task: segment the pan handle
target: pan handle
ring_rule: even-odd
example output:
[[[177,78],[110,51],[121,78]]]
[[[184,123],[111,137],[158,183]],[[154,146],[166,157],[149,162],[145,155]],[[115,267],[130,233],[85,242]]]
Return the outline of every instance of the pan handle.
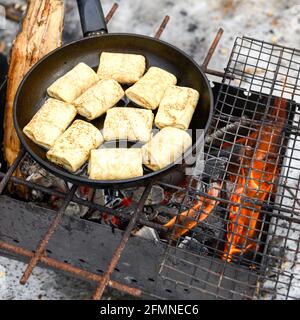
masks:
[[[82,28],[84,37],[100,34],[107,33],[107,28],[100,0],[77,0],[77,2],[81,23]]]

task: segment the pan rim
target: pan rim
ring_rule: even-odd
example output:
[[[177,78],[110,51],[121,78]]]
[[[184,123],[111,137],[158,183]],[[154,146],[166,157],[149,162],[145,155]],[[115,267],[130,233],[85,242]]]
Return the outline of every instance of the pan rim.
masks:
[[[197,69],[202,76],[209,93],[210,103],[209,115],[204,130],[204,137],[208,130],[212,118],[214,106],[214,99],[211,87],[208,79],[204,72],[196,61],[181,49],[165,41],[144,35],[129,33],[106,33],[108,34],[95,35],[79,39],[65,44],[51,51],[30,68],[18,86],[13,105],[13,116],[14,126],[23,148],[28,152],[33,159],[43,167],[56,176],[65,179],[65,180],[78,185],[91,185],[101,187],[110,187],[112,188],[121,186],[125,187],[128,185],[139,185],[148,180],[167,174],[171,169],[183,165],[176,163],[178,160],[183,159],[183,155],[174,162],[159,170],[144,174],[143,176],[133,178],[118,180],[95,180],[85,177],[73,174],[62,168],[58,167],[43,159],[34,152],[27,143],[22,131],[18,124],[17,115],[17,108],[19,96],[24,84],[35,69],[51,56],[57,52],[68,47],[91,39],[107,37],[120,37],[122,36],[140,38],[160,43],[176,51],[190,61]],[[186,157],[191,156],[193,152],[197,147],[199,143],[199,139],[197,139],[193,145],[185,152]]]

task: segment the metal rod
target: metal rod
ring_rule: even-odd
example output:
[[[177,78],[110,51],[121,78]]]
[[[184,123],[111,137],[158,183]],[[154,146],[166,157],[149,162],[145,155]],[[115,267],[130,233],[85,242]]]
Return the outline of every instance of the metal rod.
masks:
[[[206,72],[209,62],[210,62],[213,55],[216,49],[223,34],[224,30],[221,28],[220,27],[215,38],[206,56],[202,65],[203,70]]]
[[[44,193],[62,198],[66,198],[66,193],[40,185],[34,183],[29,181],[20,179],[16,177],[11,177],[10,182],[15,184],[18,185],[22,185],[34,190],[43,192]],[[89,207],[95,209],[96,209],[101,212],[105,212],[107,213],[114,214],[119,211],[117,211],[114,209],[98,204],[90,202],[90,201],[79,198],[75,195],[74,195],[72,199],[72,202]],[[123,208],[122,213],[130,212],[131,208]],[[0,179],[6,176],[4,173],[0,172]]]
[[[50,258],[45,256],[41,256],[40,262],[49,267],[63,271],[82,278],[89,281],[98,282],[102,280],[102,276],[89,272],[73,266],[69,264],[61,262],[55,259]],[[0,241],[0,249],[6,251],[29,258],[33,258],[34,254],[31,251]],[[142,294],[142,290],[134,288],[112,280],[107,284],[111,287],[115,289],[139,298]]]
[[[292,47],[284,46],[286,45],[281,45],[276,43],[276,46],[274,43],[263,40],[263,43],[271,46],[272,47],[281,48],[281,49],[293,51],[298,53],[299,55],[300,53],[300,49],[296,49]],[[258,43],[262,42],[259,40],[257,40],[247,36],[245,36],[241,37],[246,40]]]
[[[2,194],[6,187],[11,177],[23,159],[24,159],[26,153],[27,152],[23,149],[22,148],[17,157],[10,168],[8,170],[4,176],[0,183],[0,195]]]
[[[204,72],[208,74],[223,78],[225,77],[230,79],[232,80],[236,79],[232,75],[228,75],[224,72],[219,71],[207,68],[207,66],[211,59],[217,46],[224,31],[222,28],[220,28],[206,57],[204,62],[202,66]],[[166,26],[170,19],[171,18],[167,15],[166,15],[159,28],[154,37],[158,39],[159,39]]]
[[[298,205],[300,208],[300,200],[298,199],[296,194],[292,191],[291,187],[284,184],[282,185],[284,189],[285,188],[290,194]]]
[[[40,260],[49,241],[59,224],[68,205],[72,199],[73,196],[78,186],[74,185],[73,185],[70,191],[67,195],[65,200],[62,206],[57,213],[50,226],[43,238],[41,240],[38,246],[25,271],[20,281],[20,283],[24,285],[26,283],[34,268]]]
[[[208,64],[209,64],[213,55],[215,51],[224,32],[225,31],[221,28],[220,27],[207,54],[203,62],[202,66],[202,70],[207,74],[223,78],[227,78],[231,80],[233,80],[236,78],[232,75],[229,75],[224,72],[211,69],[208,68]]]
[[[167,15],[166,15],[163,20],[159,28],[155,34],[154,38],[159,39],[162,33],[166,27],[170,19],[171,18]]]
[[[119,263],[120,257],[126,245],[130,238],[131,233],[136,224],[142,220],[139,217],[140,213],[143,212],[143,208],[148,195],[151,190],[152,185],[150,186],[148,185],[144,191],[139,203],[133,210],[132,207],[130,212],[135,212],[131,215],[122,213],[115,212],[112,208],[112,210],[116,216],[124,214],[128,220],[130,219],[129,225],[123,235],[122,239],[119,244],[107,269],[103,276],[98,276],[93,273],[87,272],[79,268],[76,268],[68,264],[57,261],[58,260],[51,259],[43,255],[47,243],[50,239],[52,235],[56,228],[55,226],[47,241],[47,234],[52,227],[53,224],[58,224],[64,212],[63,208],[60,209],[53,221],[44,238],[40,243],[44,241],[45,243],[44,248],[40,250],[40,257],[36,259],[37,253],[32,253],[29,251],[25,250],[26,254],[15,251],[18,254],[29,257],[30,261],[29,265],[27,269],[33,264],[32,270],[36,264],[40,262],[58,269],[72,273],[82,277],[89,280],[97,282],[98,286],[96,291],[93,297],[95,299],[100,299],[102,296],[104,291],[107,286],[112,286],[113,281],[110,279],[113,272],[118,263]],[[68,202],[73,201],[81,204],[81,203],[89,207],[93,207],[97,208],[99,205],[92,204],[88,201],[78,198],[74,194],[72,195],[68,194],[60,192],[60,197],[67,197],[70,195],[70,199],[66,199],[64,203],[67,207]],[[260,212],[271,217],[276,216],[282,220],[297,222],[299,225],[300,219],[295,219],[270,212],[270,213],[265,209]],[[244,201],[240,204],[228,200],[224,200],[222,204],[233,204],[242,208],[246,208],[253,209],[250,199],[246,206]],[[4,243],[0,242],[0,249],[1,249],[13,252],[17,248],[23,251],[23,249],[14,246],[10,247],[11,245]],[[224,278],[226,280],[226,273],[224,272],[225,268],[228,268],[228,264],[224,263],[223,271],[219,273],[221,274],[219,284],[217,289],[222,288],[220,285]],[[0,184],[5,183],[5,178],[7,174],[0,173],[0,179],[3,178]],[[14,177],[9,177],[8,181],[14,182],[19,180]],[[279,207],[278,211],[288,212],[285,208],[281,208]],[[55,221],[61,210],[61,216],[57,223]],[[268,203],[265,204],[270,208],[276,208],[276,207]],[[259,203],[254,204],[262,206],[265,202],[264,200]],[[231,124],[227,127],[227,131],[230,131],[230,126],[235,124]],[[205,197],[210,198],[205,192],[202,192]],[[109,208],[105,208],[104,206],[99,206],[103,209],[104,207],[108,213]],[[38,186],[32,184],[34,188],[38,190]],[[43,187],[48,193],[55,193],[53,192],[49,192],[47,188]],[[210,69],[209,71],[206,64],[206,72],[209,73]],[[35,258],[37,261],[35,264],[32,262]],[[124,289],[119,289],[120,287],[116,289],[126,292]],[[137,289],[128,287],[131,290],[139,290]],[[117,286],[124,286],[122,285],[117,283]],[[222,135],[222,128],[219,133]],[[179,269],[174,268],[175,272]],[[217,72],[218,71],[210,70],[213,72]],[[19,164],[17,164],[15,169],[17,168]],[[254,240],[257,242],[262,240]],[[24,277],[27,270],[26,270],[23,276]],[[218,292],[217,296],[221,296]],[[147,188],[150,188],[148,193]],[[215,197],[210,197],[215,200]],[[12,176],[14,170],[10,175]],[[207,64],[208,64],[210,59],[209,58]],[[2,192],[5,188],[4,185]],[[26,182],[20,182],[21,184]],[[176,281],[171,278],[172,281]],[[276,88],[274,85],[273,89]],[[29,276],[32,271],[31,269]],[[191,277],[193,275],[188,275]],[[231,106],[234,107],[234,104]],[[231,291],[234,292],[234,289]]]
[[[138,206],[135,211],[119,244],[110,262],[108,267],[93,296],[93,300],[98,300],[102,298],[104,291],[108,284],[110,280],[112,274],[114,270],[118,263],[122,253],[128,241],[132,231],[135,226],[139,216],[143,211],[144,204],[147,199],[152,187],[154,180],[148,184],[143,193],[139,202]]]
[[[136,205],[132,205],[132,207],[119,209],[114,209],[95,203],[89,201],[84,199],[78,198],[75,194],[71,201],[77,204],[82,205],[100,212],[107,213],[115,216],[121,218],[128,220],[130,219],[129,213],[135,209]],[[11,177],[10,182],[18,185],[22,185],[34,190],[39,191],[44,193],[62,198],[66,198],[66,193],[56,190],[45,187],[41,185],[36,184],[29,181],[19,179],[15,177]],[[146,226],[162,231],[166,231],[167,229],[159,224],[154,222],[152,222],[142,218],[139,218],[138,222],[142,225]],[[0,179],[6,175],[0,171]]]
[[[204,70],[206,74],[208,74],[219,77],[223,78],[227,78],[228,79],[233,80],[235,79],[234,75],[230,75],[225,73],[225,72],[215,70],[207,68],[208,69]]]
[[[118,8],[119,5],[116,3],[115,2],[106,16],[105,18],[105,22],[108,23],[111,19],[115,13]]]
[[[230,123],[223,127],[215,131],[211,134],[206,137],[205,139],[205,143],[207,144],[211,143],[214,139],[221,139],[221,137],[231,133],[234,134],[234,131],[243,126],[249,125],[251,124],[251,120],[246,116],[243,116],[239,119],[240,120],[233,123]]]

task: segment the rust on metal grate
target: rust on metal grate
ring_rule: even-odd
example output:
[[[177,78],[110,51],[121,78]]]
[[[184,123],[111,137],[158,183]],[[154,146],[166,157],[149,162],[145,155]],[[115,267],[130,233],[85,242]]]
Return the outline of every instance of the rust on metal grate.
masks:
[[[11,167],[9,168],[7,172],[3,177],[0,183],[0,195],[3,193],[13,174],[19,165],[20,165],[26,154],[25,149],[22,149],[19,153],[17,157]]]
[[[111,276],[115,269],[120,259],[122,253],[130,237],[131,233],[137,222],[139,216],[143,211],[144,203],[145,203],[153,185],[154,180],[147,185],[139,202],[138,206],[133,214],[131,219],[117,248],[116,249],[107,269],[102,278],[97,288],[93,297],[94,300],[98,300],[102,298],[104,291],[108,284],[110,280]]]
[[[202,70],[207,74],[208,74],[219,77],[223,77],[227,78],[234,79],[234,76],[230,75],[227,75],[226,73],[208,68],[208,66],[212,58],[224,32],[223,28],[219,28],[219,29],[214,39],[202,64]]]
[[[20,283],[24,285],[26,283],[34,268],[38,263],[44,253],[46,247],[49,241],[56,230],[64,214],[66,209],[75,193],[77,186],[73,185],[71,189],[67,195],[65,200],[63,204],[57,213],[47,231],[41,240],[23,275],[20,281]]]
[[[209,62],[210,62],[213,55],[214,54],[217,47],[222,36],[224,32],[225,31],[221,28],[219,28],[219,29],[214,40],[213,41],[211,47],[210,47],[202,65],[204,72],[206,72]]]
[[[108,13],[105,18],[105,22],[108,23],[111,19],[115,13],[118,8],[118,4],[116,3],[114,3],[112,7]]]
[[[170,19],[171,18],[167,15],[166,15],[163,20],[161,24],[154,37],[154,38],[159,39],[161,35],[165,29]]]
[[[71,201],[74,196],[77,186],[73,185],[71,189],[67,194],[62,206],[58,211],[47,231],[39,243],[32,258],[31,258],[29,263],[21,278],[20,283],[24,285],[28,280],[35,266],[37,265],[44,254],[45,249],[49,241],[59,225],[67,207]],[[112,17],[119,5],[114,4],[106,17],[107,23]]]
[[[134,296],[141,296],[141,290],[124,285],[112,280],[111,277],[119,261],[121,255],[131,235],[133,229],[138,222],[142,225],[151,227],[158,230],[166,230],[164,226],[146,220],[141,217],[141,213],[154,181],[147,185],[141,198],[137,206],[121,211],[105,207],[79,198],[75,196],[76,186],[73,186],[67,194],[34,184],[29,181],[25,181],[12,176],[14,171],[16,170],[26,155],[25,151],[21,151],[18,157],[6,174],[0,173],[0,194],[3,193],[9,181],[10,183],[25,185],[35,190],[54,195],[65,199],[64,203],[55,216],[43,238],[40,241],[34,254],[29,251],[4,242],[0,242],[0,249],[8,251],[31,259],[21,279],[22,284],[26,283],[34,268],[38,263],[42,263],[50,267],[67,272],[85,279],[99,284],[93,298],[100,299],[107,286],[109,286],[120,291],[125,292]],[[84,270],[45,256],[45,250],[47,245],[59,224],[64,214],[66,208],[70,202],[74,202],[104,212],[104,211],[129,220],[129,223],[119,244],[117,247],[105,273],[101,276],[88,272]],[[222,35],[223,31],[220,29],[204,61],[203,66],[207,73],[223,77],[224,73],[217,71],[208,69],[207,67]],[[169,16],[165,16],[160,26],[155,34],[155,38],[159,38],[166,27],[169,20]],[[115,3],[106,17],[106,23],[110,20],[118,7]]]
[[[103,277],[99,275],[89,272],[66,263],[61,262],[55,259],[50,258],[46,256],[42,256],[40,260],[41,263],[46,265],[52,268],[61,270],[63,271],[82,278],[86,280],[96,282],[100,282]],[[26,257],[31,259],[35,256],[31,251],[21,248],[17,246],[0,241],[0,249],[9,252]],[[141,297],[142,293],[140,289],[133,288],[129,286],[120,283],[116,281],[110,280],[107,285],[115,289],[136,297]]]
[[[118,263],[120,259],[122,253],[130,237],[131,233],[137,222],[139,217],[143,211],[144,205],[150,193],[152,186],[154,182],[154,178],[146,187],[142,195],[138,205],[134,212],[132,216],[121,240],[115,251],[106,271],[105,272],[93,296],[93,300],[98,300],[102,298],[103,294]],[[158,30],[155,35],[155,38],[159,39],[163,31],[164,31],[169,20],[169,16],[165,16]]]

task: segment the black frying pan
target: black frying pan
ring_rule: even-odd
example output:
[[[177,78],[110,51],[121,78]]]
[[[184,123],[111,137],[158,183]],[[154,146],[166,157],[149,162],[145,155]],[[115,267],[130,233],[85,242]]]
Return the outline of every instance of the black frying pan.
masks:
[[[160,67],[174,74],[178,80],[178,85],[191,87],[199,91],[201,96],[190,126],[191,129],[204,129],[205,134],[210,124],[213,108],[213,96],[208,80],[198,64],[182,51],[167,43],[151,37],[134,34],[107,34],[107,29],[101,5],[99,0],[77,0],[79,9],[82,27],[85,38],[65,45],[51,52],[37,63],[27,74],[19,86],[14,103],[14,125],[23,146],[35,160],[52,173],[73,183],[89,185],[97,188],[106,187],[124,187],[143,184],[147,180],[166,174],[172,169],[181,164],[175,163],[155,172],[145,169],[143,176],[126,180],[108,181],[91,180],[81,172],[72,174],[48,161],[46,157],[46,151],[34,143],[23,134],[23,128],[32,118],[47,97],[46,90],[55,80],[63,75],[81,61],[94,68],[98,66],[100,53],[104,51],[141,54],[146,57],[147,65]],[[102,130],[105,115],[91,122]],[[188,152],[195,151],[198,140],[195,133],[193,135],[193,145]]]

